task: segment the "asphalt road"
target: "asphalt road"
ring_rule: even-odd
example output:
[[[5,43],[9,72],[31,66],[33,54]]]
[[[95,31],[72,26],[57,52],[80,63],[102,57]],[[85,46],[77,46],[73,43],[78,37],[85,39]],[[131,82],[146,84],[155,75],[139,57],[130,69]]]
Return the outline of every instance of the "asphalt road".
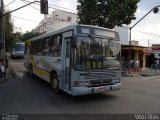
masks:
[[[23,59],[15,59],[10,61],[16,74],[16,77],[9,80],[6,83],[0,84],[0,113],[28,114],[84,114],[112,114],[116,113],[117,114],[125,114],[132,113],[136,114],[145,113],[160,113],[160,76],[144,77],[145,76],[127,77],[122,77],[122,85],[121,90],[104,94],[100,94],[80,96],[74,97],[67,94],[63,93],[59,95],[55,95],[52,91],[49,84],[38,78],[32,78],[27,71],[23,66]]]

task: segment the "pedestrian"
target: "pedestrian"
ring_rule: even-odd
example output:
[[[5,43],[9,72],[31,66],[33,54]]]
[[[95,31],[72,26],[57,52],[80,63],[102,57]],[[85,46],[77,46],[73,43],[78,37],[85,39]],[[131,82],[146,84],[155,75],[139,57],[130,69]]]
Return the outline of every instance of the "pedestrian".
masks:
[[[157,70],[159,68],[159,64],[160,64],[158,59],[156,59],[155,62],[155,69]]]
[[[130,62],[131,68],[135,67],[134,66],[134,60],[131,59]]]
[[[5,63],[7,69],[8,67],[8,56],[6,52],[5,53]]]
[[[138,72],[139,64],[139,63],[138,59],[135,59],[134,65],[136,72]]]
[[[155,61],[156,65],[159,65],[159,60],[158,59]]]
[[[3,61],[1,61],[0,70],[0,79],[3,80],[5,79],[6,72],[5,67],[5,63],[4,65]]]
[[[1,69],[0,70],[0,81],[2,77]],[[0,59],[0,68],[2,64],[2,59]]]

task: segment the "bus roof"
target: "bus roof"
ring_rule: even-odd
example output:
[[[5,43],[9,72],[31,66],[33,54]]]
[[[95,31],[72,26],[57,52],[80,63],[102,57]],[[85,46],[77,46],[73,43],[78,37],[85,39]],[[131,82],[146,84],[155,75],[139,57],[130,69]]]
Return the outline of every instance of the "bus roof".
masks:
[[[70,25],[66,27],[62,28],[52,32],[41,35],[31,39],[34,40],[40,39],[44,37],[50,36],[51,35],[60,33],[74,29],[76,29],[77,26],[84,27],[97,28],[107,30],[111,32],[116,32],[112,30],[107,28],[97,26],[93,26],[89,25],[77,24],[79,25]]]
[[[25,43],[22,41],[17,41],[19,42],[15,42],[18,43]]]

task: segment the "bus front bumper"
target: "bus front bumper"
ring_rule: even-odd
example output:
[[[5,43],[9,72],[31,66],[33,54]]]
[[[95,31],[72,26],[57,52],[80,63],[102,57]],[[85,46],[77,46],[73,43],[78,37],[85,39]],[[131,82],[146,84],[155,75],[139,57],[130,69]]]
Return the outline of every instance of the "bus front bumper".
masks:
[[[84,87],[86,86],[82,87],[72,87],[71,93],[73,96],[84,95],[89,94],[104,93],[114,91],[120,90],[121,83],[117,83],[113,85],[100,86],[96,87]]]

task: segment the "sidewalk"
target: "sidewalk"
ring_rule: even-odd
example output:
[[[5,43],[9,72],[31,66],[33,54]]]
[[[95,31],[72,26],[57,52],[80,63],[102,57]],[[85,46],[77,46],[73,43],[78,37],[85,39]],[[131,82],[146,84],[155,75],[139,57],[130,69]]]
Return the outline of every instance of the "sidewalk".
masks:
[[[151,68],[147,68],[143,70],[138,72],[133,72],[133,70],[130,74],[129,71],[124,75],[125,74],[121,75],[125,77],[130,77],[143,76],[153,76],[160,75],[160,70],[150,69]]]
[[[11,65],[10,66],[10,62],[8,62],[8,68],[6,70],[6,78],[4,80],[0,80],[0,84],[7,82],[9,79],[15,76],[14,71]]]
[[[160,75],[160,70],[156,69],[158,70],[152,69],[147,69],[139,73],[141,76],[151,76]]]

